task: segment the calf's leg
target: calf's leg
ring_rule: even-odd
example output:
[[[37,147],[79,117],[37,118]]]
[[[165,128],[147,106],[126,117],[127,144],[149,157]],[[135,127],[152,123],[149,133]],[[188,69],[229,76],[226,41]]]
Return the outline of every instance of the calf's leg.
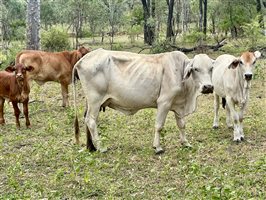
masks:
[[[16,124],[17,128],[20,128],[20,124],[19,119],[20,111],[18,107],[18,103],[13,101],[12,100],[13,109],[14,107],[14,112],[16,119]]]
[[[0,98],[0,124],[5,124],[4,115],[4,105],[5,99],[1,97]]]
[[[28,99],[24,101],[23,104],[23,112],[25,117],[26,123],[26,127],[29,128],[30,127],[30,123],[28,113],[28,102],[29,100]]]
[[[225,110],[226,108],[226,123],[228,128],[233,128],[233,126],[231,120],[231,116],[230,109],[226,103]]]
[[[214,94],[214,117],[213,124],[213,128],[216,129],[219,127],[219,118],[218,114],[220,99],[219,101],[219,97],[215,92]]]
[[[229,109],[230,109],[231,116],[233,120],[234,126],[234,138],[233,140],[238,142],[241,141],[240,124],[239,120],[239,116],[235,109],[235,105],[231,98],[232,97],[226,97],[227,104]]]
[[[69,106],[68,95],[68,84],[64,82],[61,82],[61,86],[62,100],[63,101],[62,104],[63,107],[67,107]]]

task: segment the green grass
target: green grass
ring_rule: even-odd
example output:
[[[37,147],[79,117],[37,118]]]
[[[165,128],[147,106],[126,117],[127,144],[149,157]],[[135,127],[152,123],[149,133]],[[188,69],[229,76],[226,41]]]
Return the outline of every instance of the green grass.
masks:
[[[194,147],[191,149],[183,148],[179,141],[179,132],[176,126],[173,114],[169,112],[163,133],[162,143],[165,150],[165,154],[155,155],[152,146],[156,110],[152,109],[143,110],[132,116],[126,116],[108,108],[100,114],[98,127],[104,143],[109,149],[107,153],[90,153],[85,148],[85,131],[83,119],[85,100],[79,84],[78,85],[78,111],[82,136],[82,146],[74,145],[73,121],[74,113],[73,106],[66,109],[61,107],[60,85],[56,83],[48,83],[41,87],[33,83],[30,96],[33,101],[29,106],[30,111],[31,129],[25,129],[25,118],[21,119],[21,130],[16,129],[12,106],[6,103],[5,108],[6,126],[0,126],[0,199],[194,199],[266,199],[266,127],[265,60],[258,61],[260,75],[253,81],[249,106],[245,115],[244,128],[246,136],[246,141],[239,144],[233,143],[233,131],[227,128],[225,124],[225,111],[220,108],[220,127],[217,131],[212,129],[213,112],[213,102],[212,95],[204,95],[199,98],[197,111],[186,118],[187,125],[186,130],[189,140]],[[70,100],[72,106],[73,100],[72,91],[70,86]]]

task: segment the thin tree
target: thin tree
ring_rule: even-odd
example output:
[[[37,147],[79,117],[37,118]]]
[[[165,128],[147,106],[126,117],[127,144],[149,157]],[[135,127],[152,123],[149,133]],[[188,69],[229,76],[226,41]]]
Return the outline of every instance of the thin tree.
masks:
[[[203,4],[204,2],[203,6],[204,4],[203,9],[204,9],[203,16],[203,32],[206,37],[207,29],[207,0],[203,0]]]
[[[141,0],[143,6],[144,16],[144,42],[150,45],[152,45],[155,39],[155,25],[151,23],[151,19],[155,19],[153,18],[155,15],[155,0]]]
[[[27,5],[27,49],[38,50],[40,47],[40,38],[39,34],[40,26],[40,0],[28,0]]]
[[[174,37],[173,26],[173,18],[174,2],[176,0],[166,0],[168,7],[168,12],[167,27],[166,38],[170,40],[171,42],[173,35]]]

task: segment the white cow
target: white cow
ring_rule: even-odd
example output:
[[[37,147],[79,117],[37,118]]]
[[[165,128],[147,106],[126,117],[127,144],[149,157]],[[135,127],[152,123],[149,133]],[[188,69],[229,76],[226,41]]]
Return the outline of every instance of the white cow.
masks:
[[[75,66],[73,72],[76,70],[80,79],[82,87],[86,97],[88,109],[86,113],[85,120],[87,127],[87,147],[91,150],[96,149],[102,151],[107,150],[102,147],[98,133],[96,124],[100,108],[106,106],[130,115],[135,114],[138,110],[146,108],[157,108],[157,113],[155,127],[155,135],[153,145],[157,153],[163,152],[160,142],[160,133],[163,127],[167,115],[169,111],[175,112],[176,123],[180,130],[181,143],[190,146],[185,135],[185,123],[183,118],[189,114],[194,112],[196,108],[196,100],[200,93],[210,93],[214,90],[211,81],[211,73],[213,60],[204,54],[196,55],[191,61],[184,53],[176,51],[152,55],[138,54],[126,52],[110,51],[102,49],[98,49],[84,56]],[[76,113],[75,135],[77,144],[79,144],[79,135],[77,115]],[[73,80],[74,94],[75,97],[75,77]]]
[[[249,95],[249,90],[251,86],[252,73],[256,59],[260,57],[261,53],[258,51],[254,52],[246,52],[242,54],[239,58],[233,57],[235,56],[225,54],[218,57],[217,58],[214,64],[212,79],[212,81],[214,88],[214,107],[215,113],[213,125],[213,128],[218,128],[219,124],[218,123],[219,119],[218,115],[219,105],[219,97],[223,97],[223,104],[226,108],[226,122],[228,127],[232,127],[231,118],[233,119],[234,125],[234,141],[240,141],[244,139],[243,126],[243,114],[247,106]],[[238,113],[236,110],[234,105],[239,105],[240,109]]]

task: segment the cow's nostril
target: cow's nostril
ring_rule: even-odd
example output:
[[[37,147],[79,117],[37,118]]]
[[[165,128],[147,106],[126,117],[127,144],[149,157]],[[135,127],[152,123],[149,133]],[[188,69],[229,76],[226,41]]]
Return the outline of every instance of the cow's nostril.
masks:
[[[212,93],[213,91],[213,85],[204,85],[202,91],[202,93],[206,93],[204,94],[208,93]]]
[[[245,79],[247,80],[251,80],[252,78],[252,74],[245,74]]]

